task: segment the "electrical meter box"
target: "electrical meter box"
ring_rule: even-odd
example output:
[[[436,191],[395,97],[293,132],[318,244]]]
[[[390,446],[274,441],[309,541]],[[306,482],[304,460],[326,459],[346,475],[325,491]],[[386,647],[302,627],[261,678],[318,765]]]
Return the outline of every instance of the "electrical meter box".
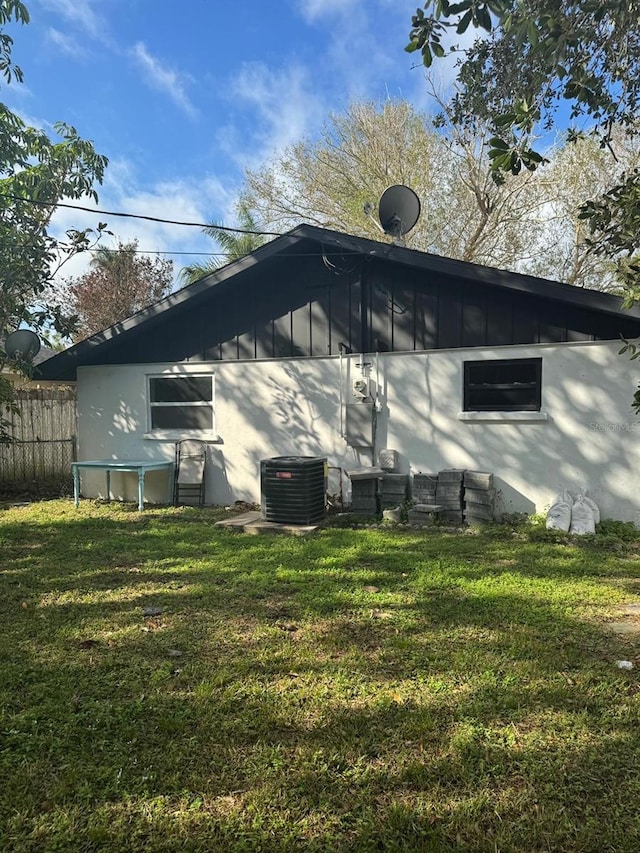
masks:
[[[369,448],[373,447],[374,432],[374,404],[372,400],[361,400],[363,401],[352,403],[347,403],[345,409],[346,419],[346,441],[349,446],[360,448]]]

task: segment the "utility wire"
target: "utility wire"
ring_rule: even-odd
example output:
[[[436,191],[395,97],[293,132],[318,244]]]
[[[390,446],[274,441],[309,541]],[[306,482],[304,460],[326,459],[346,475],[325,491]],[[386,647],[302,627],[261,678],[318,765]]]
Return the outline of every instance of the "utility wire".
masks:
[[[5,193],[0,193],[0,198],[4,198],[44,207],[64,208],[108,216],[138,219],[166,224],[201,228],[199,229],[214,228],[218,230],[242,234],[277,237],[282,236],[286,232],[276,232],[245,229],[226,226],[165,219],[146,215],[104,210],[60,202],[52,203],[31,199]],[[136,249],[136,253],[149,254],[194,255],[217,257],[225,257],[230,253],[218,252],[197,252],[162,250],[150,250]],[[323,250],[323,257],[338,255],[359,255],[357,251],[342,250],[330,252]],[[296,253],[295,257],[316,257],[318,253]],[[101,247],[101,250],[116,253],[121,251],[117,248]]]
[[[158,217],[123,212],[111,211],[59,202],[53,203],[26,198],[0,192],[0,198],[7,199],[44,207],[64,208],[102,215],[145,220],[159,223],[201,228],[213,228],[224,231],[261,236],[270,236],[277,237],[282,236],[282,232],[260,231],[216,225],[211,223],[200,223],[165,219]]]
[[[143,249],[125,250],[136,254],[153,255],[179,255],[213,257],[230,257],[232,253],[218,252],[194,251]],[[323,252],[323,257],[353,255],[359,257],[360,253],[355,251],[351,252],[343,250],[337,250],[334,252]],[[295,252],[288,256],[294,258],[309,257],[318,257],[318,252]],[[94,252],[98,251],[119,254],[121,250],[117,248],[102,246],[89,251]]]

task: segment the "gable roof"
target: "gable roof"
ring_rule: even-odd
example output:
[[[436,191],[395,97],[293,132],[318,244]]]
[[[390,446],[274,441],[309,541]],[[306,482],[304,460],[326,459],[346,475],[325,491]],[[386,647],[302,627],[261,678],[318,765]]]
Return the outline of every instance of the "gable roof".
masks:
[[[84,340],[49,359],[38,367],[42,378],[66,380],[75,379],[77,366],[101,363],[101,351],[117,346],[120,339],[128,339],[167,317],[167,313],[192,307],[197,310],[198,301],[205,295],[233,287],[234,297],[241,301],[245,284],[258,267],[266,273],[282,258],[326,257],[337,253],[343,260],[361,258],[376,259],[397,270],[403,269],[455,278],[459,281],[486,285],[507,293],[524,294],[556,303],[560,306],[582,309],[611,317],[640,320],[640,307],[623,310],[621,298],[597,291],[583,289],[553,281],[444,257],[400,246],[345,234],[311,225],[300,225],[283,235],[263,245],[248,255],[177,291],[126,319]]]

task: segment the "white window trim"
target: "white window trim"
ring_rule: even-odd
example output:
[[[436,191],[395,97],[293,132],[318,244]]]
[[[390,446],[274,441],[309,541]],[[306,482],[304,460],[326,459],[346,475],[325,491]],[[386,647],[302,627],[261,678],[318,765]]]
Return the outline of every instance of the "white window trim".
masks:
[[[215,373],[211,371],[178,371],[173,371],[145,374],[145,383],[147,430],[142,437],[149,440],[176,441],[188,438],[200,439],[215,442],[220,440],[216,430],[215,381]],[[185,404],[191,406],[211,406],[212,412],[212,424],[210,429],[152,429],[151,411],[155,404],[151,402],[150,385],[152,379],[178,379],[197,378],[204,377],[211,379],[212,401],[195,401]],[[157,405],[168,406],[185,406],[184,402],[164,402]]]
[[[539,411],[500,411],[465,411],[457,413],[457,420],[465,422],[504,423],[526,423],[545,422],[550,420],[550,416],[547,412]]]

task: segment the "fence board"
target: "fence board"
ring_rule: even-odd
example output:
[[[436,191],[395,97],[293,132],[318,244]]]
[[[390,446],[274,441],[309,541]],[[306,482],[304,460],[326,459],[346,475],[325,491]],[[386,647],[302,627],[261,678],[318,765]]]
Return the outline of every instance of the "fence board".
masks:
[[[25,490],[35,492],[51,490],[67,492],[69,488],[71,463],[76,459],[76,392],[74,388],[16,388],[16,399],[20,414],[6,413],[9,424],[8,430],[13,439],[11,443],[0,445],[0,481],[3,491]]]

